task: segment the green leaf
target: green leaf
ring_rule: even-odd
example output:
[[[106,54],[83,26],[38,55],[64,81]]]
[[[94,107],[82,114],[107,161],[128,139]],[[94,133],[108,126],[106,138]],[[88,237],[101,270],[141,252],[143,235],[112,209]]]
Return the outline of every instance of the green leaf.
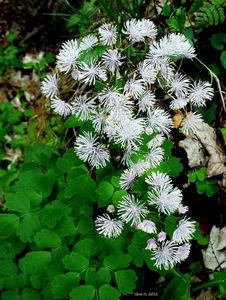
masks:
[[[102,286],[101,285],[110,283],[111,279],[111,274],[108,268],[103,267],[99,269],[97,273],[97,282],[98,286]]]
[[[70,198],[75,195],[82,198],[83,199],[88,199],[93,200],[94,196],[94,192],[96,187],[95,181],[93,179],[92,180],[88,174],[76,176],[68,174],[68,182],[67,186],[65,190],[65,196],[66,198]]]
[[[19,192],[15,193],[10,193],[6,194],[6,200],[4,206],[10,210],[18,212],[29,212],[31,207],[30,208],[30,203],[29,198],[26,197],[23,192]]]
[[[64,128],[72,128],[81,126],[83,122],[78,118],[75,116],[70,116],[64,123]]]
[[[212,34],[210,40],[212,47],[217,50],[222,50],[224,49],[224,45],[226,42],[226,34],[224,33],[215,33],[217,34]]]
[[[117,253],[110,255],[106,257],[105,257],[103,262],[104,266],[109,268],[113,270],[122,269],[127,268],[129,265],[131,261],[131,259],[130,255],[121,253]]]
[[[61,202],[57,200],[52,202],[51,203],[46,205],[41,212],[40,217],[41,221],[41,225],[42,224],[50,228],[54,228],[58,221],[59,222],[60,221],[62,217],[67,215],[70,213],[70,209],[68,206]]]
[[[95,295],[95,288],[93,286],[89,285],[84,285],[74,288],[70,294],[71,298],[71,300],[93,300]]]
[[[114,189],[113,185],[108,182],[104,181],[102,181],[98,186],[95,192],[97,192],[96,193],[98,200],[98,206],[100,207],[104,207],[109,204],[110,201],[109,201],[114,191]]]
[[[161,171],[165,172],[171,176],[174,177],[180,176],[179,175],[183,169],[183,166],[179,159],[175,157],[172,157],[161,163],[160,167],[158,169]]]
[[[131,270],[121,270],[116,272],[115,273],[115,277],[118,288],[121,293],[125,295],[130,294],[133,292],[136,287],[135,281],[136,283],[137,277],[135,271]]]
[[[68,297],[68,296],[70,292],[79,282],[79,277],[78,273],[72,272],[67,272],[69,273],[62,274],[55,277],[51,284],[52,286],[52,291],[54,298],[59,299],[69,298]]]
[[[40,224],[38,218],[35,214],[28,214],[23,217],[23,218],[17,229],[17,234],[23,242],[29,242],[33,241],[34,237],[34,233],[40,229]]]
[[[16,215],[12,214],[0,214],[0,238],[7,238],[13,235],[17,228],[19,224],[19,219]]]
[[[207,175],[206,173],[206,169],[204,168],[200,168],[197,172],[196,170],[196,174],[199,181],[204,181]]]
[[[80,220],[78,224],[78,225],[77,229],[78,233],[83,234],[83,235],[91,232],[94,230],[93,223],[93,219],[89,217],[85,216],[83,216]]]
[[[194,239],[197,240],[198,244],[203,246],[207,246],[209,242],[209,237],[204,235],[203,234],[200,229],[196,229],[195,233],[193,235]]]
[[[220,60],[224,68],[226,69],[226,51],[222,51],[221,55],[220,56]]]
[[[207,183],[206,181],[196,181],[196,185],[197,191],[199,194],[202,194],[206,191]]]
[[[30,288],[25,288],[27,289],[23,289],[21,297],[21,300],[41,300],[41,298],[39,292],[37,290]]]
[[[176,216],[170,215],[169,215],[165,218],[164,225],[164,229],[167,234],[171,239],[173,234],[173,233],[175,230],[177,226],[177,221],[175,217]]]
[[[169,140],[165,140],[162,145],[162,146],[164,150],[165,156],[168,157],[172,156],[173,142]]]
[[[0,260],[0,266],[1,266],[0,270],[0,274],[2,277],[6,277],[11,276],[17,273],[17,268],[16,264],[13,263],[13,261],[6,259],[4,260]]]
[[[189,172],[187,175],[189,181],[192,183],[196,182],[196,172],[192,171],[194,172]]]
[[[17,290],[9,290],[11,291],[6,291],[1,294],[1,300],[21,300],[21,297],[19,295]]]
[[[89,264],[89,260],[87,258],[80,254],[79,253],[71,252],[71,253],[65,256],[62,260],[63,264],[64,264],[65,268],[71,271],[75,271],[79,272],[82,271],[87,268]]]
[[[90,256],[95,256],[97,249],[97,247],[94,239],[88,238],[84,238],[77,242],[73,249],[73,251],[81,254],[88,258],[92,257]]]
[[[175,299],[180,300],[189,300],[191,299],[190,294],[190,283],[189,276],[186,276],[186,275],[181,278],[182,277],[177,277],[171,280],[169,284],[163,289],[163,294],[161,298],[163,300]]]
[[[96,274],[97,276],[96,272],[96,268],[94,267],[88,267],[85,272],[85,284],[90,285],[91,285],[95,286],[96,284],[96,276],[97,278]]]
[[[121,190],[119,191],[115,191],[113,195],[111,200],[112,204],[114,204],[116,207],[122,199],[122,198],[128,194],[125,190]]]
[[[26,274],[34,274],[39,273],[45,270],[48,266],[51,260],[51,256],[50,252],[44,251],[32,251],[28,253],[27,253],[25,257],[20,260],[20,267],[22,271]]]
[[[37,233],[34,238],[35,243],[36,243],[39,248],[53,248],[57,247],[61,244],[61,240],[59,236],[55,232],[48,229],[43,229]]]
[[[137,267],[141,267],[143,264],[143,257],[142,248],[137,246],[138,245],[132,244],[130,244],[128,248],[128,252],[131,257],[132,257],[132,261]]]
[[[99,300],[119,300],[120,294],[118,290],[117,290],[111,286],[109,285],[105,284],[101,286],[99,290]]]

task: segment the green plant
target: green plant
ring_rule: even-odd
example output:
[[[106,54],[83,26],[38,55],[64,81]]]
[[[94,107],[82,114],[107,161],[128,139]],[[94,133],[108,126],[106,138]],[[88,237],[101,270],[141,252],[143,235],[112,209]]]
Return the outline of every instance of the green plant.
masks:
[[[205,194],[209,197],[211,197],[217,193],[218,193],[219,189],[217,180],[212,178],[207,178],[206,170],[205,168],[201,168],[195,171],[189,171],[187,176],[190,183],[195,183],[197,191],[200,194]]]

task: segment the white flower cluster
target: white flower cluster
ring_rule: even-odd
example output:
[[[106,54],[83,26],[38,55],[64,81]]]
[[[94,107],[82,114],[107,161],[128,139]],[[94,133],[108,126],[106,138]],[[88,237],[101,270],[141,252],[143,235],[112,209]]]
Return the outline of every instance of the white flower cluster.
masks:
[[[126,167],[121,175],[120,184],[122,189],[129,190],[129,194],[122,199],[117,208],[117,218],[112,218],[107,214],[98,217],[95,222],[97,231],[107,237],[118,237],[122,231],[125,223],[144,231],[151,235],[146,249],[151,250],[153,258],[157,267],[166,269],[185,259],[188,255],[190,250],[189,242],[195,229],[195,223],[185,218],[180,219],[179,215],[186,213],[187,207],[182,206],[182,194],[180,190],[174,187],[169,176],[163,173],[155,173],[151,170],[158,166],[164,158],[163,143],[173,126],[171,113],[165,110],[163,103],[155,91],[161,88],[169,99],[169,107],[172,111],[180,111],[181,117],[180,127],[183,133],[187,135],[195,133],[202,119],[200,115],[190,110],[192,106],[198,107],[205,106],[207,101],[213,98],[213,89],[208,82],[195,82],[177,70],[175,60],[183,58],[193,59],[196,55],[195,50],[188,40],[181,34],[175,33],[158,38],[156,28],[153,22],[147,19],[137,20],[133,19],[125,22],[123,30],[119,33],[115,24],[103,24],[95,33],[78,40],[72,40],[64,42],[57,56],[56,71],[53,75],[49,74],[41,84],[42,93],[49,98],[50,104],[55,113],[64,116],[73,115],[81,121],[92,124],[88,131],[80,133],[75,142],[75,151],[80,159],[97,168],[105,167],[108,162],[116,160]],[[160,230],[159,226],[152,221],[149,207],[164,215],[177,214],[178,218],[178,226],[170,240],[166,233]],[[137,178],[146,174],[151,174],[145,179],[150,188],[148,192],[148,200],[144,203],[136,198],[132,193],[132,187]],[[138,57],[142,57],[138,63],[133,62],[134,53],[137,53],[136,62]],[[134,160],[138,155],[139,159]]]

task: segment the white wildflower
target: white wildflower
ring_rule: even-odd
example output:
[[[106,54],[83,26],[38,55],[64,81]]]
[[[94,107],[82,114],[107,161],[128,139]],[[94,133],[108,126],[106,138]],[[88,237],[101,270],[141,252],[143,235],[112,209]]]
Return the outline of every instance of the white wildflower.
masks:
[[[104,131],[106,124],[107,115],[106,112],[102,111],[94,111],[92,118],[92,123],[95,130],[96,131],[99,133],[103,131]]]
[[[133,78],[128,80],[125,85],[124,87],[124,91],[126,94],[127,92],[129,96],[134,98],[137,99],[145,92],[145,88],[143,79],[135,79],[135,77]]]
[[[137,228],[145,232],[150,234],[155,233],[156,233],[156,228],[155,223],[149,220],[143,220],[142,222],[137,225]]]
[[[95,222],[96,229],[99,233],[104,235],[105,237],[114,238],[118,237],[121,233],[122,232],[123,224],[120,220],[113,219],[112,220],[108,214],[104,214],[103,216],[98,216]]]
[[[165,139],[166,138],[162,135],[164,134],[158,134],[153,138],[152,139],[152,140],[147,143],[148,148],[156,147],[161,146]]]
[[[149,150],[148,155],[148,159],[150,163],[150,167],[155,167],[160,164],[161,160],[162,161],[164,157],[164,152],[162,148],[163,147],[150,147]]]
[[[79,119],[83,121],[91,119],[90,118],[92,113],[94,112],[95,108],[95,103],[94,99],[91,99],[89,98],[85,95],[81,95],[77,97],[72,104],[72,114],[77,116]]]
[[[158,247],[156,241],[154,239],[150,239],[147,241],[147,245],[145,249],[147,250],[151,250],[150,251],[157,248]]]
[[[186,214],[184,213],[188,212],[189,208],[190,207],[186,206],[181,205],[178,209],[179,214]]]
[[[80,45],[79,44],[79,49],[80,51],[84,51],[88,50],[92,48],[97,44],[98,40],[96,36],[92,34],[91,34],[87,36],[82,39]]]
[[[51,108],[52,108],[54,112],[62,116],[66,116],[71,114],[72,106],[64,101],[57,97],[53,98],[52,97],[50,104],[51,104]]]
[[[145,182],[150,185],[155,187],[164,188],[167,186],[172,184],[172,181],[170,177],[166,174],[158,171],[159,172],[154,172],[149,176],[145,179]]]
[[[162,109],[158,108],[148,112],[148,127],[150,127],[155,131],[161,133],[169,133],[172,127],[172,119],[170,115]]]
[[[41,86],[41,88],[42,94],[46,96],[51,98],[56,95],[57,91],[58,93],[58,88],[57,86],[59,79],[56,74],[47,74],[46,78],[42,81]]]
[[[203,81],[205,82],[199,81],[194,83],[190,90],[190,93],[189,98],[193,105],[200,107],[202,107],[206,105],[206,101],[208,100],[212,100],[214,93],[214,91],[209,82]]]
[[[167,242],[162,243],[152,250],[153,255],[151,259],[154,260],[155,260],[155,266],[160,269],[162,269],[162,268],[166,270],[170,268],[173,268],[177,262],[177,254],[176,256],[177,251],[177,247],[174,242],[169,241],[165,241]]]
[[[129,40],[133,42],[133,43],[137,42],[141,42],[145,40],[143,39],[146,37],[153,38],[156,36],[157,32],[153,22],[149,20],[145,19],[140,20],[132,19],[125,22],[125,28],[123,31],[124,34],[128,35]]]
[[[182,194],[180,190],[176,188],[174,188],[170,185],[168,185],[163,188],[160,188],[156,187],[151,190],[153,191],[148,192],[149,202],[152,205],[156,206],[158,210],[159,211],[165,214],[169,214],[173,213],[177,211],[181,204],[182,198]]]
[[[131,169],[126,169],[122,174],[120,178],[120,185],[122,189],[126,189],[126,190],[130,188],[134,182],[137,177],[137,174],[134,169],[130,168]]]
[[[155,82],[157,75],[157,71],[153,64],[151,64],[148,60],[144,60],[143,62],[138,65],[138,70],[143,80],[149,84],[153,84]]]
[[[110,159],[109,152],[104,145],[103,145],[98,142],[97,141],[97,137],[93,136],[91,132],[85,132],[84,135],[80,135],[77,139],[75,145],[75,150],[77,154],[80,159],[86,162],[87,161],[94,167],[98,168],[106,166],[106,164]]]
[[[169,87],[169,92],[171,93],[175,93],[178,98],[182,98],[188,94],[189,90],[190,82],[189,78],[179,73],[176,73],[174,77],[170,79],[168,83]]]
[[[70,40],[68,41],[63,43],[60,50],[58,55],[56,56],[57,60],[57,67],[60,71],[64,73],[68,73],[75,65],[80,53],[80,52],[77,41],[75,40]]]
[[[132,222],[131,223],[132,227],[133,225],[137,226],[141,221],[141,219],[145,217],[148,213],[148,211],[145,205],[140,202],[136,199],[135,199],[134,195],[128,195],[123,197],[121,202],[119,203],[118,210],[118,215],[121,220],[126,223]]]
[[[191,245],[189,244],[184,244],[180,246],[179,246],[176,252],[177,261],[180,262],[185,260],[189,256]]]
[[[174,99],[170,102],[170,108],[173,110],[178,110],[183,108],[186,107],[186,106],[188,102],[188,101],[185,97],[182,97]]]
[[[160,232],[159,232],[157,237],[158,241],[158,242],[162,242],[166,240],[166,232],[162,231]]]
[[[181,220],[180,220],[177,228],[174,232],[173,235],[172,240],[180,244],[186,242],[187,242],[191,239],[193,234],[195,231],[195,222],[193,221],[188,221],[190,220],[185,218]]]
[[[117,34],[116,27],[114,25],[110,24],[104,24],[98,29],[100,36],[100,40],[102,44],[110,46],[115,44],[117,39]]]
[[[189,112],[191,113],[187,113],[186,117],[183,120],[181,124],[182,130],[182,131],[185,135],[194,134],[198,131],[203,121],[202,116],[200,114]]]
[[[83,61],[80,65],[80,75],[79,79],[90,85],[95,84],[96,80],[100,80],[105,81],[107,80],[106,70],[102,67],[100,65],[93,63],[95,62],[89,62],[91,63],[87,64],[84,62]]]
[[[149,92],[145,92],[139,99],[138,101],[139,111],[144,112],[148,111],[149,110],[153,109],[154,105],[156,101],[155,95],[153,93]]]
[[[109,49],[103,54],[102,59],[103,63],[107,69],[113,72],[116,68],[122,65],[122,63],[121,61],[123,58],[120,53],[119,54],[117,49]]]

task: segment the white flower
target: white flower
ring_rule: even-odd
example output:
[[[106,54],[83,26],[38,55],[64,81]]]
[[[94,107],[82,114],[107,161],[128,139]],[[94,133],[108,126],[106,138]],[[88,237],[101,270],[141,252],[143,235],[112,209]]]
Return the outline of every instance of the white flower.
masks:
[[[131,169],[126,169],[122,174],[120,178],[120,184],[121,188],[126,189],[126,190],[130,188],[137,177],[137,173],[133,170],[135,169],[129,168]]]
[[[166,240],[166,232],[162,231],[160,232],[159,233],[157,237],[158,241],[158,242],[162,242]]]
[[[52,97],[55,96],[58,91],[58,87],[57,86],[59,79],[56,74],[47,74],[46,78],[42,81],[41,86],[41,88],[42,94],[48,97]]]
[[[156,101],[156,99],[154,94],[150,92],[147,92],[145,93],[140,97],[138,101],[139,111],[144,112],[145,112],[153,108]]]
[[[116,27],[114,25],[110,24],[104,24],[98,29],[100,36],[100,40],[102,44],[110,46],[116,43],[117,37]]]
[[[72,71],[71,75],[74,80],[79,80],[80,75],[80,71],[76,68]]]
[[[145,19],[140,20],[132,19],[125,22],[125,30],[121,31],[125,34],[128,35],[129,40],[133,42],[133,43],[137,42],[141,42],[145,40],[143,39],[146,37],[153,38],[156,36],[157,32],[153,22],[149,20]]]
[[[172,184],[172,181],[170,177],[166,174],[158,171],[159,172],[154,172],[149,176],[145,179],[145,182],[150,185],[155,187],[164,188],[167,186]]]
[[[147,241],[147,245],[145,249],[147,250],[151,250],[150,251],[157,248],[157,245],[154,239],[150,239]]]
[[[165,241],[167,242],[162,243],[152,250],[153,255],[151,259],[154,260],[155,260],[155,265],[157,268],[162,269],[162,268],[166,270],[170,268],[173,268],[174,266],[177,262],[177,257],[176,255],[177,251],[177,247],[174,242],[169,241]]]
[[[103,216],[98,216],[95,222],[96,229],[99,233],[104,235],[105,237],[114,238],[118,237],[121,233],[122,232],[123,224],[120,220],[113,219],[112,220],[108,214],[104,214]]]
[[[91,63],[87,64],[84,62],[83,61],[80,65],[80,75],[79,79],[83,81],[84,81],[84,83],[91,85],[91,84],[95,84],[95,83],[97,79],[99,80],[106,81],[107,79],[106,70],[102,67],[97,64],[93,63],[95,62],[89,62]]]
[[[167,187],[161,188],[156,187],[151,190],[153,191],[148,192],[149,202],[151,205],[155,205],[159,211],[165,214],[169,214],[173,213],[177,211],[181,204],[182,198],[182,194],[180,190],[170,185],[165,186]]]
[[[105,146],[97,142],[97,137],[93,136],[91,132],[85,132],[84,135],[80,135],[77,139],[75,145],[75,150],[77,154],[80,159],[86,162],[87,161],[93,166],[97,168],[103,167],[107,165],[106,164],[110,159],[109,153]]]
[[[102,131],[104,131],[106,124],[107,114],[103,111],[94,111],[93,114],[92,119],[92,123],[95,130],[99,133]]]
[[[151,147],[150,149],[149,147],[148,158],[148,159],[150,163],[150,167],[155,167],[160,164],[161,160],[162,161],[164,157],[164,152],[162,148],[163,147]]]
[[[180,220],[177,228],[174,232],[173,235],[172,240],[180,244],[184,242],[188,242],[192,237],[192,236],[195,231],[195,222],[193,221],[188,221],[190,220],[185,218],[181,220]]]
[[[179,246],[176,252],[177,261],[180,262],[185,260],[189,256],[191,245],[189,244],[184,244],[180,246]]]
[[[149,220],[143,220],[142,222],[137,225],[137,228],[145,232],[150,234],[155,233],[156,233],[156,228],[155,223]]]
[[[153,84],[155,81],[157,76],[157,72],[154,66],[148,60],[144,60],[143,62],[138,65],[138,70],[143,80],[149,84]]]
[[[81,51],[85,51],[92,48],[97,44],[98,40],[96,36],[92,34],[91,34],[87,36],[82,39],[80,44],[79,46],[79,50]]]
[[[174,77],[170,79],[168,83],[169,87],[169,92],[171,93],[175,93],[178,98],[183,98],[183,96],[187,95],[189,91],[190,81],[187,77],[179,73],[176,73]]]
[[[128,195],[123,197],[121,202],[119,203],[118,210],[118,215],[121,220],[126,223],[132,222],[131,223],[132,227],[133,225],[137,226],[141,221],[141,219],[145,217],[148,213],[148,211],[145,205],[141,203],[137,200],[135,199],[134,195]]]
[[[113,72],[116,68],[122,65],[122,63],[121,61],[123,58],[120,53],[119,54],[117,49],[109,49],[103,54],[102,59],[103,63],[107,69],[108,69]]]
[[[181,205],[178,209],[179,214],[186,214],[184,213],[188,212],[189,208],[190,207],[186,206]]]
[[[58,55],[56,56],[57,60],[57,67],[61,72],[66,73],[67,73],[75,66],[77,58],[79,57],[80,50],[79,49],[78,44],[76,40],[70,40],[68,41],[63,43],[60,50]]]
[[[165,136],[164,138],[163,134],[158,134],[150,141],[149,141],[147,145],[148,147],[149,148],[161,146],[164,140],[165,140]]]
[[[148,127],[150,127],[155,131],[159,132],[160,133],[169,133],[172,127],[172,120],[170,115],[162,109],[158,108],[148,112]]]
[[[138,162],[133,165],[132,166],[133,170],[135,171],[138,176],[140,176],[144,174],[150,167],[150,165],[151,165],[149,161],[139,160]]]
[[[143,133],[144,129],[144,120],[140,118],[141,119],[128,119],[122,120],[122,122],[121,126],[117,129],[117,133],[115,137],[115,142],[120,144],[123,148],[126,148],[130,150],[133,149],[137,149],[137,143],[138,145],[141,141],[141,134]]]
[[[190,58],[190,59],[195,57],[195,50],[190,43],[185,37],[185,36],[179,33],[172,33],[170,34],[165,36],[160,39],[160,40],[153,43],[149,50],[149,55],[152,57],[159,58],[163,57],[180,56]]]
[[[128,93],[128,95],[136,99],[137,99],[145,92],[145,88],[143,79],[135,79],[135,77],[133,78],[128,80],[125,85],[124,88],[124,92],[127,93]]]
[[[193,105],[194,104],[196,106],[201,107],[206,105],[206,101],[208,100],[212,100],[214,93],[214,91],[209,82],[203,81],[205,82],[199,81],[194,83],[190,90],[190,93],[189,98]]]
[[[72,106],[64,101],[60,99],[57,97],[53,98],[52,97],[50,104],[51,104],[51,108],[55,111],[54,112],[62,116],[66,116],[71,114]]]
[[[188,100],[184,97],[179,97],[181,98],[177,98],[171,101],[170,104],[170,108],[173,110],[178,110],[182,108],[186,107],[186,106],[188,102]]]
[[[95,103],[94,99],[87,98],[87,96],[85,95],[80,95],[80,96],[76,98],[72,104],[72,114],[77,116],[78,117],[83,121],[88,120],[95,109]]]
[[[186,117],[183,120],[181,124],[182,130],[182,132],[186,135],[191,134],[195,134],[199,129],[203,121],[202,116],[199,114],[193,113],[189,112],[191,113],[187,113]]]

